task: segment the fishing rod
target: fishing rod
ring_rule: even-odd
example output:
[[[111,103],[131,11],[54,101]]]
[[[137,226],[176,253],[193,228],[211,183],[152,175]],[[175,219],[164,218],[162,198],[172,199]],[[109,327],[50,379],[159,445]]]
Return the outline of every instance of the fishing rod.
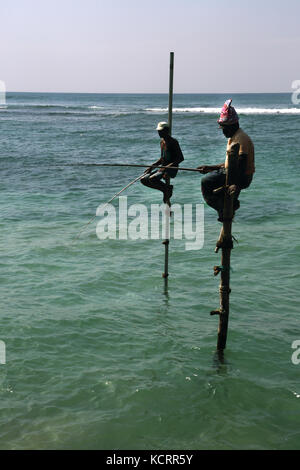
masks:
[[[136,178],[123,188],[117,193],[106,203],[104,205],[102,208],[102,210],[109,204],[118,196],[129,187],[146,175],[144,171],[143,174],[142,174]],[[96,215],[91,218],[88,222],[80,231],[76,237],[74,237],[73,242],[78,239],[81,234],[86,228],[97,216],[97,212],[96,211]],[[169,167],[173,164],[172,163],[164,167],[165,168],[171,168]]]
[[[169,165],[167,166],[153,165],[133,164],[122,164],[116,163],[112,164],[106,163],[77,163],[74,165],[83,166],[89,166],[110,167],[134,167],[149,168],[153,169],[158,168],[165,169],[170,168],[176,170],[187,171],[196,172],[200,172],[202,171],[194,168],[174,167]]]
[[[117,193],[106,203],[104,205],[102,209],[102,210],[109,204],[119,195],[129,187],[139,180],[144,176],[145,176],[145,173],[143,173],[143,174],[139,176],[132,181],[126,186],[123,188]],[[74,237],[73,242],[78,239],[81,234],[86,228],[97,216],[97,212],[96,211],[96,215],[91,218],[88,222],[80,231],[76,237]]]

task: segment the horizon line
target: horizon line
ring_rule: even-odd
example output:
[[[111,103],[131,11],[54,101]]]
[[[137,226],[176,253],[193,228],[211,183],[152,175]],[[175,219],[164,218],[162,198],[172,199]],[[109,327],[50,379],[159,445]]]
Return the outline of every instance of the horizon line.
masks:
[[[60,91],[12,91],[6,90],[6,93],[30,93],[53,94],[101,94],[136,95],[168,95],[168,92],[78,92],[80,91],[75,92],[71,91],[72,92]],[[249,94],[291,94],[291,91],[285,91],[263,92],[265,91],[255,92],[197,92],[174,92],[173,95],[205,94],[206,95],[224,95],[224,94],[228,95]]]

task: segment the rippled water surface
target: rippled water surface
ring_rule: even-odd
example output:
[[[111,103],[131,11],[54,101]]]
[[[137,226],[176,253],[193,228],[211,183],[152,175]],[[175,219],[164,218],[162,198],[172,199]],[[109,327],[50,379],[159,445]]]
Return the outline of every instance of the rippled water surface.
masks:
[[[292,363],[292,343],[300,338],[299,315],[299,147],[300,108],[293,106],[289,95],[234,95],[233,102],[240,114],[241,125],[254,141],[256,149],[256,175],[251,187],[242,193],[233,231],[239,242],[232,253],[232,288],[229,333],[224,365],[215,358],[217,319],[208,313],[218,306],[218,278],[213,277],[213,266],[221,261],[214,249],[220,226],[212,209],[205,206],[205,243],[200,251],[185,251],[185,240],[172,240],[170,247],[170,276],[167,294],[161,276],[165,249],[159,240],[99,240],[96,235],[97,217],[74,243],[74,237],[94,215],[99,204],[106,201],[143,171],[138,168],[103,168],[80,163],[149,163],[159,158],[159,142],[155,128],[158,121],[166,120],[167,95],[94,95],[9,93],[6,108],[0,109],[1,207],[1,293],[0,338],[6,344],[6,364],[0,364],[0,448],[8,449],[300,449],[300,366]],[[217,114],[227,95],[174,95],[173,135],[180,141],[187,167],[223,162],[226,143],[216,124]],[[202,203],[199,174],[181,172],[174,182],[174,203]],[[137,183],[127,190],[128,204],[142,203],[148,207],[161,202],[161,195]]]

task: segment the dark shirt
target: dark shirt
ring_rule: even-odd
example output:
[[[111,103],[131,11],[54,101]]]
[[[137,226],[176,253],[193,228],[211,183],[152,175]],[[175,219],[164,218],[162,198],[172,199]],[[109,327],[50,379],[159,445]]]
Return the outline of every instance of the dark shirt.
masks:
[[[180,146],[177,140],[171,137],[166,141],[161,138],[161,151],[162,165],[165,166],[170,165],[168,164],[173,163],[172,167],[173,166],[178,167],[179,165],[184,159]],[[166,172],[171,178],[175,178],[177,174],[178,170],[172,170],[171,168],[166,170]]]

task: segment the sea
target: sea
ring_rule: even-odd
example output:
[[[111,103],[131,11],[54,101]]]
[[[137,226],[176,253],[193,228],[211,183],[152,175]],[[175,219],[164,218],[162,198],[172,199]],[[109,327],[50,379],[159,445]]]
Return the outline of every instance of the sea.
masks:
[[[96,230],[101,219],[96,210],[143,173],[144,168],[97,166],[101,164],[151,164],[160,157],[160,143],[156,129],[157,123],[168,119],[168,94],[111,94],[21,93],[9,92],[0,109],[1,210],[0,331],[0,449],[62,449],[145,450],[300,449],[299,194],[300,144],[300,106],[292,103],[292,94],[173,94],[173,135],[179,142],[185,159],[181,166],[189,168],[225,162],[226,140],[218,126],[217,119],[225,100],[231,97],[240,117],[241,126],[255,144],[256,172],[251,186],[240,194],[240,207],[233,222],[234,248],[232,256],[230,311],[227,344],[223,360],[216,353],[218,318],[209,313],[219,307],[219,277],[214,277],[213,268],[221,263],[221,255],[214,252],[221,225],[214,210],[202,200],[200,173],[180,171],[173,181],[173,204],[203,206],[203,243],[196,249],[187,250],[185,237],[170,240],[168,284],[162,277],[165,249],[161,238],[129,238],[111,237],[100,239]],[[162,194],[137,182],[124,190],[128,206],[150,207],[162,204]],[[117,196],[111,204],[117,212],[119,202]]]

